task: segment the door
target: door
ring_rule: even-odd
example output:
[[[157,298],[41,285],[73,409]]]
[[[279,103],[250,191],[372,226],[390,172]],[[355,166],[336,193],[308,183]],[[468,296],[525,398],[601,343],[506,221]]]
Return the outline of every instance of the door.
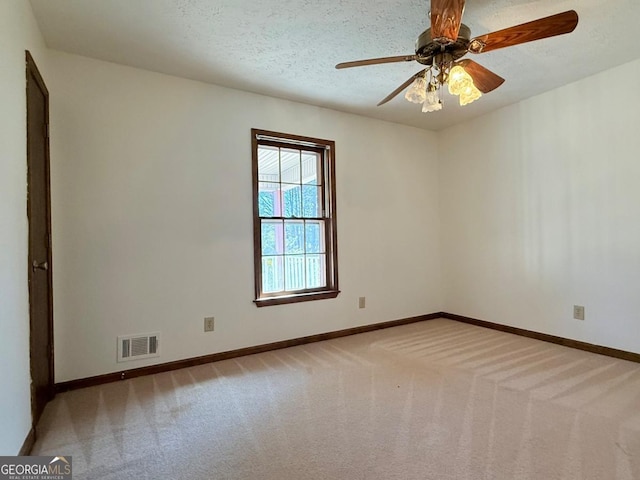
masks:
[[[48,134],[48,91],[30,53],[26,51],[27,131],[27,149],[28,185],[27,206],[29,230],[29,254],[28,259],[30,314],[30,347],[31,399],[33,426],[37,424],[46,403],[52,399],[54,394],[53,350],[52,267],[50,205],[49,143]]]

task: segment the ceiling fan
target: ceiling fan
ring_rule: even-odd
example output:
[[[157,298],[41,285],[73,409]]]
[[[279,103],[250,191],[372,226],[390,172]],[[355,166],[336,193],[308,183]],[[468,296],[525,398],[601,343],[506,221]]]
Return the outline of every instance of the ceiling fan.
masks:
[[[470,59],[461,59],[468,53],[478,54],[572,32],[578,24],[578,14],[572,10],[472,38],[470,28],[461,23],[466,0],[431,0],[431,27],[423,32],[416,41],[415,54],[368,59],[336,64],[337,69],[388,63],[416,61],[427,67],[411,77],[381,101],[378,106],[385,104],[413,83],[404,97],[411,102],[423,104],[422,112],[442,110],[441,88],[446,84],[450,93],[459,96],[460,105],[465,105],[474,101],[484,93],[489,93],[504,83],[504,79]]]

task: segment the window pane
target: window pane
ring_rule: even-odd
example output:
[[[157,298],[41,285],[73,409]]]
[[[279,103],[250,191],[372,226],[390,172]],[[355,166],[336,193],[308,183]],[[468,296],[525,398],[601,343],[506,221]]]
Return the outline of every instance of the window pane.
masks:
[[[262,220],[261,233],[262,255],[279,255],[283,254],[284,237],[283,232],[283,221]]]
[[[280,151],[281,173],[281,182],[286,183],[299,184],[301,183],[300,164],[300,150],[282,148]]]
[[[278,217],[282,216],[281,210],[280,191],[280,185],[276,183],[259,182],[259,192],[258,196],[259,208],[259,217]]]
[[[320,172],[319,164],[321,157],[320,155],[314,152],[310,152],[302,152],[302,156],[301,160],[302,164],[302,183],[305,184],[319,185],[321,183],[319,180],[319,170]]]
[[[261,181],[280,182],[279,147],[276,147],[260,145],[258,148],[258,172],[259,180]]]
[[[325,253],[324,238],[324,222],[318,221],[305,221],[305,243],[306,253]]]
[[[293,187],[287,185],[283,185],[284,190],[282,194],[283,204],[283,217],[293,217],[302,218],[302,210],[301,187],[297,186]]]
[[[284,226],[285,234],[284,236],[285,240],[285,254],[304,254],[304,221],[285,221],[285,228]]]
[[[279,292],[284,290],[284,274],[283,257],[279,256],[269,256],[265,257],[262,257],[262,289],[264,293],[270,293]]]
[[[302,191],[303,217],[322,217],[321,200],[321,187],[309,185],[302,185]]]
[[[285,271],[285,289],[288,291],[304,289],[305,287],[305,259],[304,255],[285,255],[284,259]]]
[[[326,286],[326,260],[325,255],[306,255],[306,270],[307,288],[318,288]]]

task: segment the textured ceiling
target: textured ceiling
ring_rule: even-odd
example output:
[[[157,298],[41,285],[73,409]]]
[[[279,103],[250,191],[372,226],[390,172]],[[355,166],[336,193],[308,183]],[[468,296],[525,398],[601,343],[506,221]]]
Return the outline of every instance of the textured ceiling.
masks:
[[[374,57],[413,54],[416,37],[428,27],[429,0],[41,0],[31,0],[38,23],[50,48],[145,69],[340,110],[432,130],[443,128],[640,57],[637,45],[637,29],[640,19],[640,0],[468,0],[463,20],[475,36],[571,9],[576,10],[581,18],[577,29],[571,34],[473,56],[474,60],[507,79],[503,86],[470,105],[460,108],[453,97],[446,97],[443,111],[426,114],[421,113],[420,106],[409,103],[400,96],[380,108],[374,105],[422,67],[414,62],[335,70],[335,63]]]

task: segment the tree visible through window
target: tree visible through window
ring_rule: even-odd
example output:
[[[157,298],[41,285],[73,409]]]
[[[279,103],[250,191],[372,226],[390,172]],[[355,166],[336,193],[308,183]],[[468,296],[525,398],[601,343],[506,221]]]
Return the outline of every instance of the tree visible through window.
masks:
[[[253,129],[254,238],[256,301],[258,306],[334,297],[338,294],[337,283],[335,209],[334,142]]]

